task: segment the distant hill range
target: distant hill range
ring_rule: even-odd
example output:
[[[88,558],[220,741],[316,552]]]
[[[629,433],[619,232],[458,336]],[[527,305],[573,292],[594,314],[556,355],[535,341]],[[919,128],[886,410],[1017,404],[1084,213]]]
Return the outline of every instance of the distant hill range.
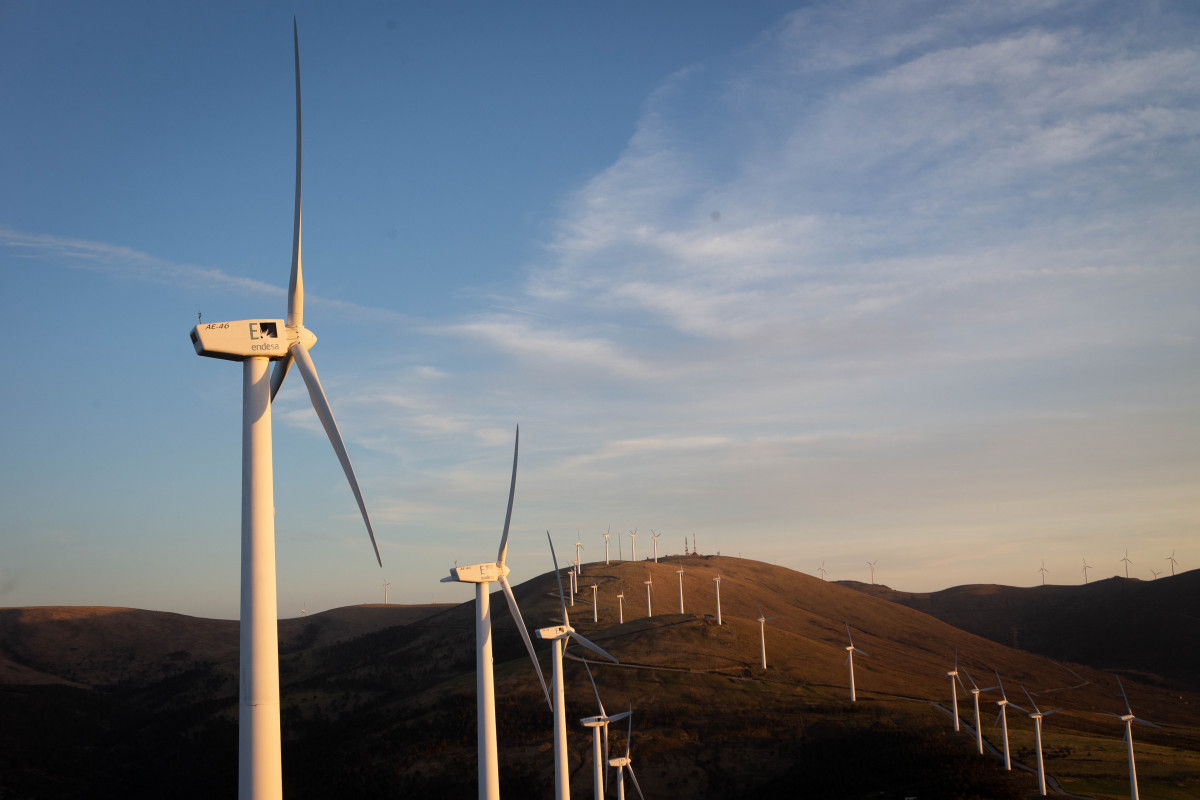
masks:
[[[1081,585],[1049,585],[1024,588],[986,584],[959,586],[932,593],[911,593],[854,581],[838,581],[840,585],[921,611],[956,627],[1010,647],[1103,669],[1138,671],[1148,680],[1158,679],[1195,690],[1200,684],[1200,569],[1150,581],[1114,577]]]
[[[1138,731],[1144,797],[1200,797],[1200,692],[1187,680],[1197,672],[1197,572],[1151,582],[1098,581],[1086,587],[961,587],[927,595],[905,595],[880,586],[841,585],[770,564],[730,557],[688,555],[633,562],[585,563],[570,621],[579,631],[621,660],[619,665],[590,662],[607,710],[633,709],[633,755],[644,796],[733,800],[795,797],[799,785],[805,798],[980,798],[1016,800],[1037,796],[1027,772],[1004,772],[994,754],[975,753],[969,696],[957,693],[964,732],[951,730],[949,678],[955,656],[986,687],[997,669],[1014,701],[1024,702],[1023,686],[1042,704],[1064,708],[1045,725],[1048,771],[1075,794],[1107,799],[1129,796],[1121,725],[1107,714],[1125,711],[1114,678],[1094,665],[1122,668],[1135,712],[1165,727]],[[134,609],[45,607],[0,610],[0,798],[133,798],[204,798],[233,796],[237,770],[238,622]],[[475,642],[472,593],[464,589],[464,603],[451,606],[353,606],[279,622],[284,784],[288,797],[475,797]],[[502,791],[506,797],[545,797],[553,785],[551,715],[506,604],[492,601]],[[590,734],[577,721],[596,712],[595,696],[574,646],[564,665],[571,771],[576,794],[590,797]],[[530,630],[559,622],[558,582],[549,571],[512,587]],[[1029,765],[1033,726],[1015,714],[1009,721],[1015,759]],[[858,704],[848,702],[846,626],[865,655],[854,657]],[[994,692],[986,694],[984,739],[996,744]],[[767,670],[761,668],[758,604],[766,616]],[[716,625],[714,580],[720,573],[723,625]],[[541,669],[549,674],[549,646],[535,639]],[[647,616],[645,580],[652,579],[654,616]],[[679,570],[683,570],[685,613],[679,613]],[[622,624],[615,595],[623,589],[626,599]],[[625,729],[611,734],[623,750]]]

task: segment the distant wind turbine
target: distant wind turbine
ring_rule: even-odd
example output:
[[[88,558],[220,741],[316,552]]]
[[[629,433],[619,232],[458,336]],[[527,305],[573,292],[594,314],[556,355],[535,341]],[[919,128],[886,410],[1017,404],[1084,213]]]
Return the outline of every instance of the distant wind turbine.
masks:
[[[1128,559],[1128,552],[1126,549],[1125,556],[1120,560],[1125,563],[1126,577],[1128,580],[1129,576],[1129,565],[1133,562]]]
[[[552,541],[547,530],[547,537],[550,545],[556,578],[559,584],[562,619],[561,625],[540,629],[535,632],[538,637],[552,642],[553,690],[555,773],[555,797],[559,800],[569,800],[570,795],[564,684],[562,660],[566,644],[570,638],[614,663],[618,663],[617,659],[579,634],[570,625],[566,602],[563,598],[563,588]]]
[[[575,544],[577,550],[576,555],[575,561],[577,574],[580,574],[581,556],[580,554],[582,549],[586,549],[582,544],[581,540],[577,539],[577,541]]]
[[[631,561],[636,561],[636,537],[637,533],[635,528],[634,530],[629,532],[631,539]]]
[[[200,318],[189,334],[197,355],[242,363],[242,489],[238,788],[240,798],[277,798],[282,796],[281,733],[278,658],[278,623],[274,515],[271,409],[274,398],[292,364],[297,365],[314,408],[342,466],[370,536],[378,564],[382,566],[371,523],[346,449],[309,352],[318,339],[303,323],[304,298],[301,261],[301,204],[302,138],[298,29],[294,18],[293,32],[296,110],[296,168],[291,265],[286,319],[257,319],[202,324]],[[275,360],[274,373],[268,376],[268,364]]]
[[[598,612],[597,593],[598,585],[594,583],[591,586],[593,594],[593,621],[594,623],[598,622]]]
[[[384,597],[384,605],[387,605],[388,601],[388,587],[390,586],[389,582],[385,579],[383,583]]]
[[[1177,562],[1174,556],[1175,551],[1173,548],[1172,554],[1164,560],[1169,560],[1171,567],[1171,576],[1175,576],[1175,567],[1177,566]]]
[[[823,561],[821,566],[819,570],[822,581],[826,579],[826,575],[825,562]]]
[[[1111,716],[1117,716],[1125,725],[1125,732],[1124,739],[1127,745],[1127,753],[1129,769],[1131,796],[1131,800],[1139,800],[1137,779],[1132,736],[1132,723],[1135,721],[1148,726],[1162,729],[1158,725],[1137,717],[1133,714],[1126,694],[1119,676],[1116,677],[1128,712],[1124,715],[1107,714]]]
[[[623,607],[625,603],[625,597],[622,586],[622,590],[617,595],[619,611],[619,624],[623,624]]]
[[[1151,569],[1152,575],[1154,580],[1158,579],[1157,578],[1161,573],[1161,571]]]
[[[867,562],[870,568],[871,572],[871,582],[873,586],[875,583],[875,579],[874,570],[877,560],[875,561],[869,561]]]
[[[844,649],[848,652],[846,662],[849,668],[850,696],[852,702],[856,702],[856,694],[854,674],[853,655],[855,651],[863,655],[868,655],[853,645],[852,636],[848,624],[846,626],[849,643]]]
[[[609,544],[611,528],[610,526],[608,533],[607,531],[603,536],[605,543],[605,558],[606,566],[610,565],[609,552]]]
[[[1042,586],[1045,586],[1045,576],[1049,571],[1045,568],[1044,564],[1044,560],[1043,558],[1041,568],[1038,570],[1041,574],[1042,582]]]
[[[957,683],[961,683],[958,670],[958,651],[956,647],[955,652],[955,660],[953,670],[945,674],[951,679],[952,697],[952,703],[954,722],[954,728],[955,732],[960,732],[960,723],[957,699]]]
[[[1083,566],[1082,570],[1085,581],[1085,586],[1088,582],[1088,577],[1087,570],[1094,568],[1086,563],[1086,557],[1083,560]]]
[[[519,443],[519,425],[515,437],[513,466],[505,520],[496,561],[454,568],[441,582],[475,583],[477,701],[478,797],[482,800],[499,800],[499,779],[492,644],[492,617],[490,609],[490,585],[497,582],[503,591],[512,617],[526,646],[549,705],[550,697],[532,643],[507,579],[510,569],[505,563],[515,489]]]
[[[716,590],[716,600],[717,622],[718,625],[722,625],[722,621],[720,599],[720,585],[722,578],[719,572],[713,580],[715,582]]]
[[[684,615],[684,602],[682,578],[684,574],[689,574],[681,568],[675,571],[678,576],[679,588],[679,613]]]
[[[1034,710],[1026,713],[1035,721],[1035,740],[1038,771],[1039,791],[1042,796],[1046,795],[1045,773],[1042,752],[1042,739],[1041,735],[1042,729],[1041,723],[1043,718],[1061,710],[1055,709],[1042,713],[1023,685],[1022,688]]]
[[[652,530],[653,556],[654,563],[658,564],[657,541],[659,537],[663,534],[657,534]]]
[[[645,582],[647,595],[647,616],[652,618],[652,608],[651,595],[653,588],[652,576],[648,576],[648,578]]]
[[[767,668],[767,664],[765,644],[765,622],[775,620],[775,617],[766,618],[755,600],[755,606],[759,613],[758,621],[760,622],[761,665],[764,672]]]

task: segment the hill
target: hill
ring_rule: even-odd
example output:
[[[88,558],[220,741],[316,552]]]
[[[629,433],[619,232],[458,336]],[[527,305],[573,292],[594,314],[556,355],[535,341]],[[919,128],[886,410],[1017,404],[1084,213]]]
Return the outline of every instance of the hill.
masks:
[[[947,672],[958,647],[963,665],[979,679],[998,668],[1014,698],[1022,684],[1042,703],[1067,709],[1046,721],[1047,769],[1074,793],[1119,798],[1127,788],[1121,728],[1103,712],[1123,710],[1112,676],[1091,667],[1064,663],[968,633],[912,608],[772,565],[733,558],[689,556],[651,562],[585,563],[571,621],[580,631],[620,659],[620,665],[592,664],[607,709],[634,708],[633,758],[646,797],[793,798],[800,784],[808,797],[1029,798],[1034,782],[1025,772],[1004,773],[994,756],[975,754],[973,734],[951,731]],[[475,796],[475,693],[473,607],[467,603],[340,641],[334,624],[324,640],[299,641],[281,658],[285,783],[289,797]],[[145,669],[139,682],[87,685],[85,672],[53,663],[64,651],[48,652],[17,636],[25,667],[75,682],[0,687],[0,711],[10,723],[0,735],[0,796],[155,797],[165,784],[185,798],[229,795],[236,778],[237,659],[202,661],[157,680]],[[493,602],[501,781],[506,797],[545,796],[553,784],[551,719],[522,643],[503,603]],[[1138,772],[1159,797],[1194,797],[1200,790],[1200,696],[1134,680],[1126,684],[1136,712],[1165,726],[1138,734]],[[589,795],[590,735],[574,722],[595,712],[595,699],[574,647],[564,668],[575,792]],[[548,572],[513,588],[530,629],[557,622],[560,603],[554,576]],[[847,623],[865,656],[855,658],[859,703],[849,703],[844,648]],[[1031,763],[1032,724],[1014,713],[1009,725],[1016,760]],[[198,647],[209,621],[183,618],[166,638]],[[767,671],[760,668],[756,601],[773,621],[766,625]],[[723,625],[716,625],[713,579],[720,570]],[[646,616],[644,580],[654,580],[654,617]],[[984,734],[998,744],[998,733],[985,709]],[[628,601],[621,624],[615,596],[622,586]],[[542,670],[549,671],[548,645],[536,642]],[[679,614],[678,569],[683,569],[685,613]],[[968,701],[959,697],[964,727],[974,722]],[[591,583],[598,585],[597,622],[592,622]],[[624,747],[624,731],[613,731],[614,746]],[[163,641],[158,656],[175,652]],[[95,625],[114,624],[93,614]]]
[[[1169,685],[1195,690],[1200,687],[1200,569],[1150,581],[1115,577],[1082,585],[1049,585],[1025,588],[991,585],[958,586],[933,593],[906,593],[885,586],[846,581],[840,585],[926,613],[965,631],[1017,648],[1099,668],[1140,672],[1148,680],[1165,680]]]

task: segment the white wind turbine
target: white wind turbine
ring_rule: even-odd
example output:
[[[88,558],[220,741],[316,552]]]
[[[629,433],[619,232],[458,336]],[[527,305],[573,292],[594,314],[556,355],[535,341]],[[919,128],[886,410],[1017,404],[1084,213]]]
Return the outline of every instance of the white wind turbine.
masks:
[[[384,605],[388,605],[388,588],[390,584],[386,579],[383,583],[384,597]]]
[[[722,625],[722,621],[720,599],[720,584],[723,579],[718,571],[717,576],[711,580],[715,581],[716,591],[716,600],[717,622],[718,625]]]
[[[825,580],[826,572],[825,566],[825,562],[823,561],[821,566],[819,569],[820,575],[822,580]]]
[[[243,390],[241,570],[239,722],[239,796],[243,798],[274,798],[282,796],[281,731],[279,698],[277,613],[272,454],[271,403],[293,361],[298,366],[312,403],[346,475],[369,533],[378,563],[382,565],[369,517],[346,449],[308,351],[318,340],[303,324],[303,288],[301,262],[301,185],[302,149],[298,30],[294,19],[294,49],[296,100],[296,173],[291,265],[287,319],[260,319],[197,324],[189,334],[197,355],[242,362]],[[273,374],[268,378],[268,362],[276,361]]]
[[[682,576],[687,573],[681,568],[675,571],[678,576],[679,588],[679,613],[684,615],[684,604],[683,591]]]
[[[609,551],[610,529],[603,536],[605,543],[605,558],[606,566],[610,566]]]
[[[441,582],[474,583],[476,588],[475,608],[476,637],[477,698],[478,795],[481,800],[497,800],[499,796],[498,764],[492,643],[492,618],[490,608],[490,584],[498,583],[503,591],[512,617],[516,624],[532,660],[548,702],[550,698],[531,640],[507,578],[510,570],[505,562],[516,482],[519,442],[519,425],[515,440],[513,465],[505,521],[496,561],[454,568]]]
[[[871,582],[873,586],[875,583],[874,569],[877,562],[877,561],[869,561],[867,562],[870,568],[871,574]]]
[[[625,597],[622,586],[621,590],[617,595],[619,611],[619,624],[623,624],[623,607],[625,603]]]
[[[652,528],[652,530],[653,556],[654,563],[658,564],[657,544],[657,540],[663,534],[655,534]]]
[[[856,694],[854,674],[853,655],[855,651],[863,655],[868,655],[853,645],[852,636],[847,623],[846,627],[849,643],[844,649],[848,652],[846,662],[849,668],[850,698],[852,702],[856,702]]]
[[[1175,576],[1175,569],[1177,565],[1177,562],[1174,556],[1175,551],[1173,548],[1172,554],[1164,560],[1169,560],[1171,567],[1171,576]]]
[[[1086,563],[1086,558],[1084,558],[1082,571],[1085,581],[1085,586],[1088,582],[1088,577],[1087,570],[1094,568]]]
[[[629,532],[631,539],[631,561],[636,561],[636,537],[637,533],[635,528],[634,530]]]
[[[1042,796],[1046,795],[1045,773],[1042,753],[1041,724],[1043,718],[1063,709],[1055,709],[1042,713],[1023,685],[1022,688],[1034,710],[1026,713],[1035,721],[1035,739],[1038,771],[1039,791]]]
[[[609,759],[608,764],[618,769],[617,778],[617,800],[624,800],[625,796],[624,787],[624,771],[627,769],[640,798],[645,799],[632,767],[630,754],[632,715],[629,709],[629,727],[627,733],[627,745],[625,755],[622,757]]]
[[[575,560],[577,575],[579,571],[579,566],[581,563],[581,550],[585,549],[580,540],[578,538],[575,544],[577,551]]]
[[[1050,571],[1045,568],[1044,564],[1044,560],[1043,558],[1041,568],[1038,570],[1041,574],[1042,582],[1042,586],[1045,586],[1045,575]]]
[[[1125,563],[1126,577],[1128,580],[1129,576],[1129,565],[1134,562],[1128,559],[1128,552],[1126,549],[1125,555],[1120,561]]]
[[[777,618],[766,618],[755,600],[755,606],[759,613],[758,621],[760,622],[761,663],[762,669],[766,671],[767,665],[765,643],[765,622],[774,620]]]
[[[1127,745],[1131,796],[1131,800],[1139,800],[1136,770],[1132,736],[1132,723],[1135,721],[1148,726],[1162,729],[1158,725],[1137,717],[1132,712],[1123,684],[1118,676],[1117,678],[1126,707],[1127,711],[1126,715],[1107,714],[1111,716],[1117,716],[1125,725],[1125,732],[1124,739]]]
[[[598,612],[597,593],[598,585],[594,583],[591,585],[593,596],[593,621],[594,623],[598,622]]]
[[[979,706],[979,696],[981,692],[990,691],[1000,687],[988,687],[984,689],[980,689],[971,677],[965,667],[962,670],[973,687],[968,691],[972,694],[974,705],[974,721],[978,753],[983,755],[983,744],[980,711]]]
[[[583,726],[591,728],[593,732],[593,773],[594,795],[598,800],[602,800],[605,790],[605,767],[609,760],[608,727],[611,722],[615,722],[630,716],[631,710],[611,716],[607,715],[604,708],[588,662],[585,658],[581,658],[584,664],[598,703],[599,715],[584,718],[579,721]],[[603,730],[603,748],[601,748],[601,730]]]
[[[1151,569],[1152,575],[1154,580],[1158,579],[1157,578],[1161,573],[1161,571]]]
[[[958,670],[958,652],[956,647],[955,654],[955,661],[953,670],[945,674],[951,679],[952,695],[952,702],[955,732],[960,732],[960,723],[957,699],[957,687],[956,682],[961,683]]]
[[[550,545],[556,578],[558,582],[563,624],[537,630],[536,634],[540,639],[552,641],[553,686],[552,703],[554,722],[555,744],[555,797],[559,800],[570,800],[568,757],[566,736],[565,699],[562,660],[567,641],[572,639],[614,663],[618,663],[617,659],[579,634],[570,625],[566,602],[563,596],[563,588],[552,541],[547,530],[547,537]]]
[[[1025,709],[1007,700],[1000,677],[996,671],[996,675],[998,683],[997,687],[1001,693],[1001,699],[995,702],[1001,709],[996,721],[1002,722],[1002,727],[1004,750],[1004,761],[1006,770],[1011,771],[1011,765],[1009,741],[1008,734],[1006,708],[1010,705],[1020,711],[1027,713]]]
[[[646,586],[647,604],[647,616],[652,618],[652,606],[651,595],[653,588],[652,576],[648,575],[648,579],[644,582]]]

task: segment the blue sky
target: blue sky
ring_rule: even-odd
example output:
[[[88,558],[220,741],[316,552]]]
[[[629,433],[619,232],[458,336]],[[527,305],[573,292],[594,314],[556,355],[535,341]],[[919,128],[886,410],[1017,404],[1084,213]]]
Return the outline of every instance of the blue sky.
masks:
[[[351,495],[295,374],[274,406],[275,497],[280,615],[380,599],[386,576],[392,602],[467,601],[469,591],[437,582],[451,566],[493,558],[503,520],[514,425],[523,426],[510,561],[517,582],[549,568],[543,530],[602,558],[602,532],[659,531],[667,553],[695,534],[701,550],[757,558],[833,579],[869,579],[918,592],[978,581],[1033,586],[1044,558],[1051,582],[1079,583],[1085,557],[1093,579],[1118,574],[1126,547],[1137,578],[1197,559],[1200,377],[1200,15],[1188,2],[411,4],[110,4],[0,2],[0,306],[6,347],[0,457],[0,605],[124,605],[234,618],[238,601],[241,375],[235,364],[196,357],[187,338],[194,322],[283,316],[290,249],[294,155],[291,21],[299,17],[304,111],[304,256],[308,326],[321,338],[313,354],[374,518],[385,568],[377,567]]]

